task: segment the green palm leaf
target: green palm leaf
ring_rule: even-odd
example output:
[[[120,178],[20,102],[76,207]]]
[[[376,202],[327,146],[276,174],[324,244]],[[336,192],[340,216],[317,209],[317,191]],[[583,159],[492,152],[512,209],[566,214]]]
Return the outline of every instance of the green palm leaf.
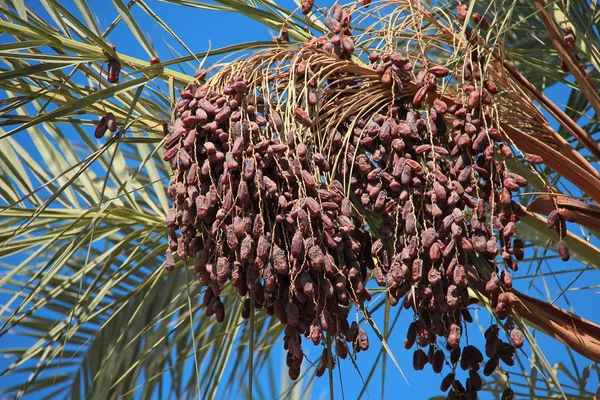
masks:
[[[0,396],[39,398],[130,398],[135,397],[216,398],[305,398],[323,388],[339,397],[349,380],[345,374],[360,376],[358,399],[378,390],[391,396],[390,386],[408,369],[405,354],[395,350],[406,334],[399,311],[380,297],[361,312],[361,322],[371,325],[378,339],[374,366],[363,366],[360,358],[337,362],[341,376],[317,381],[310,366],[299,382],[290,383],[278,354],[283,328],[276,318],[258,312],[251,322],[241,319],[242,303],[235,295],[226,296],[226,320],[221,324],[207,317],[191,266],[180,263],[172,273],[164,270],[167,231],[165,220],[170,204],[166,191],[171,174],[169,164],[162,160],[163,122],[171,119],[177,99],[200,63],[214,74],[239,73],[237,60],[253,60],[256,74],[275,57],[290,63],[300,44],[328,33],[321,19],[328,12],[324,4],[306,17],[299,12],[299,2],[279,2],[268,0],[164,1],[104,2],[111,12],[112,24],[102,23],[94,2],[75,0],[71,6],[55,0],[42,0],[39,8],[21,0],[6,0],[0,8],[0,32],[5,33],[0,50],[0,208],[0,341],[18,333],[24,344],[0,346],[0,353],[9,359],[0,376],[11,383],[1,386]],[[570,96],[558,105],[563,111],[544,132],[529,130],[543,142],[555,131],[597,170],[598,160],[588,153],[564,123],[569,119],[578,123],[592,140],[598,132],[598,120],[586,97],[560,67],[560,59],[533,4],[514,0],[490,4],[470,3],[469,13],[480,12],[497,28],[486,35],[485,45],[502,50],[504,56],[534,87],[547,93],[555,87],[570,88]],[[567,240],[577,267],[556,270],[549,267],[547,252],[553,253],[557,235],[545,228],[543,217],[524,217],[519,229],[530,251],[520,266],[528,265],[529,292],[568,305],[575,284],[599,267],[596,231],[572,230]],[[528,344],[510,373],[512,386],[519,396],[590,398],[595,391],[587,386],[598,367],[567,349],[570,363],[554,360],[538,339],[542,332],[527,330]],[[366,80],[379,79],[364,61],[369,51],[411,39],[405,31],[410,2],[373,1],[369,9],[357,8],[355,33],[359,47],[352,61],[340,61],[321,53],[307,56],[325,80],[332,79],[337,71],[346,70]],[[286,24],[292,45],[240,38],[239,42],[198,53],[181,26],[169,26],[165,9],[200,17],[206,10],[240,14],[277,33]],[[557,22],[569,22],[577,36],[576,48],[593,84],[600,84],[599,7],[582,0],[548,5]],[[519,158],[511,165],[529,180],[528,192],[545,192],[548,184],[575,198],[588,200],[577,181],[567,182],[558,168],[528,169]],[[460,65],[451,40],[441,35],[427,39],[441,65]],[[356,94],[348,112],[383,109],[389,93],[375,89],[365,96]],[[422,2],[422,30],[435,30],[435,17],[451,19],[456,4],[441,4],[435,9]],[[111,136],[97,140],[92,137],[98,119],[110,112],[115,116],[119,129]],[[126,54],[134,47],[112,49],[106,41],[117,32],[148,56],[146,61]],[[149,59],[162,45],[148,33],[158,31],[173,57],[151,66]],[[504,374],[496,374],[485,383],[484,390],[497,398],[506,385]],[[107,82],[107,61],[117,59],[123,69],[118,84]],[[282,111],[295,108],[291,90],[278,98]],[[516,116],[534,123],[533,101]],[[318,123],[331,128],[336,122],[333,113],[321,116]],[[155,30],[136,21],[137,14],[147,16],[158,26]],[[377,215],[367,215],[369,226],[376,233],[381,220]],[[323,134],[315,140],[323,148],[330,138]],[[527,206],[533,196],[522,196],[521,203]],[[571,274],[568,283],[558,281],[563,274]],[[277,377],[265,384],[264,375]]]

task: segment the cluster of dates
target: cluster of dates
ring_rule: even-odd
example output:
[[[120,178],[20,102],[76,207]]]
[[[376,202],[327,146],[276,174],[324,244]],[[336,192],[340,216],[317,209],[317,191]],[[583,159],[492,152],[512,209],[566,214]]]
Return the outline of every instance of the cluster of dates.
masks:
[[[438,79],[448,76],[451,72],[442,66],[423,66],[415,77],[416,91],[413,97],[394,104],[386,112],[350,117],[332,133],[329,154],[344,154],[335,172],[340,176],[350,176],[350,187],[366,212],[380,217],[379,231],[371,246],[371,255],[376,261],[373,277],[378,285],[386,288],[388,301],[393,305],[402,302],[405,308],[415,310],[415,320],[409,327],[405,345],[408,350],[417,344],[412,363],[418,371],[430,362],[435,372],[441,372],[445,363],[453,369],[441,385],[444,391],[452,386],[452,393],[472,397],[481,389],[479,366],[484,360],[482,353],[474,346],[461,346],[464,322],[473,322],[468,307],[471,303],[468,293],[469,275],[479,280],[473,263],[479,257],[492,266],[498,257],[503,258],[505,267],[492,273],[486,288],[498,318],[507,319],[517,298],[510,291],[512,284],[511,271],[518,269],[517,261],[524,257],[523,242],[514,238],[516,224],[524,211],[511,197],[528,183],[524,178],[507,170],[505,162],[495,158],[495,152],[507,158],[512,156],[510,148],[503,144],[504,137],[496,128],[489,109],[498,90],[492,81],[485,79],[484,58],[473,51],[460,72],[463,94],[452,101],[438,97]],[[373,54],[368,57],[383,86],[391,87],[395,96],[401,98],[413,67],[401,53]],[[489,353],[484,375],[490,375],[501,362],[513,366],[515,345],[522,345],[522,334],[515,328],[511,344],[503,343],[498,352]],[[458,364],[470,372],[465,386],[453,377]],[[524,159],[531,163],[543,162],[538,156],[527,154]],[[350,142],[344,144],[342,131],[351,132]],[[445,346],[438,345],[437,337],[445,338]],[[412,103],[408,109],[397,104]]]
[[[512,199],[512,194],[528,184],[525,179],[508,171],[504,163],[494,158],[494,149],[503,140],[485,107],[492,102],[496,89],[491,81],[479,86],[465,73],[464,97],[450,104],[437,98],[437,80],[448,75],[450,71],[439,66],[421,69],[416,78],[417,91],[412,100],[412,111],[393,105],[386,114],[379,113],[350,119],[338,129],[352,132],[350,143],[342,143],[339,132],[333,132],[330,153],[337,154],[344,145],[347,150],[336,171],[341,177],[351,174],[350,187],[366,212],[380,217],[379,231],[371,246],[371,256],[377,260],[373,275],[377,284],[386,288],[388,301],[393,305],[402,302],[405,308],[415,310],[415,320],[409,327],[405,345],[408,350],[417,344],[413,357],[414,369],[421,370],[429,361],[435,372],[441,372],[445,363],[455,369],[458,364],[471,371],[465,387],[457,379],[441,386],[446,391],[451,385],[454,392],[475,396],[483,383],[477,372],[484,356],[473,346],[460,347],[464,322],[473,322],[469,310],[469,274],[476,274],[472,258],[479,257],[491,262],[498,256],[503,256],[506,267],[491,276],[487,289],[499,317],[503,319],[509,315],[516,297],[508,291],[512,283],[511,270],[517,269],[516,259],[523,258],[523,242],[513,238],[516,223],[522,210]],[[382,84],[393,87],[401,97],[408,60],[398,53],[380,55],[371,53],[370,59],[381,77]],[[476,71],[481,67],[474,55],[464,71]],[[496,368],[498,360],[511,360],[515,349],[509,344],[513,350],[502,357],[492,358],[496,363],[487,376]],[[449,359],[437,341],[437,337],[444,337]]]
[[[374,84],[391,89],[393,103],[378,110],[345,115],[339,104],[365,86],[360,77],[339,71],[323,80],[303,60],[295,64],[291,77],[302,107],[275,110],[265,98],[257,98],[249,89],[250,83],[239,77],[220,88],[189,83],[178,104],[176,121],[168,125],[164,159],[171,163],[174,174],[168,192],[174,203],[166,222],[170,229],[167,268],[175,267],[173,253],[192,262],[205,291],[206,313],[223,321],[225,309],[221,297],[222,286],[229,281],[244,300],[243,318],[249,318],[254,308],[264,310],[285,324],[284,339],[290,378],[297,379],[303,359],[302,336],[324,346],[317,376],[334,365],[334,353],[325,343],[334,343],[336,358],[346,358],[350,350],[357,352],[370,347],[366,333],[356,322],[348,323],[349,304],[361,305],[372,297],[365,285],[370,269],[377,285],[384,287],[391,306],[401,303],[416,314],[403,343],[408,350],[416,346],[412,365],[419,371],[429,363],[437,374],[446,366],[451,369],[440,386],[452,396],[475,398],[482,385],[480,365],[488,376],[501,364],[513,365],[515,350],[524,344],[522,334],[509,317],[516,298],[511,292],[512,274],[525,254],[523,241],[514,237],[516,224],[524,211],[511,197],[528,183],[524,178],[509,171],[503,159],[513,156],[490,113],[498,87],[486,77],[484,56],[473,50],[453,77],[463,91],[451,100],[439,96],[438,81],[452,74],[447,68],[422,62],[418,70],[399,52],[369,54],[370,65],[380,77]],[[480,280],[475,263],[494,265],[501,257],[505,267],[496,266],[484,287],[492,306],[511,338],[511,344],[500,341],[496,324],[486,331],[486,356],[474,346],[462,344],[464,324],[472,321],[468,290],[471,279]],[[351,20],[348,10],[336,5],[324,22],[334,36],[309,42],[302,51],[330,52],[343,59],[350,59],[354,48],[349,25]],[[327,143],[314,151],[314,114],[336,117],[343,116],[327,133]],[[548,221],[564,236],[566,215],[557,213]],[[470,372],[464,386],[456,377],[457,366]],[[539,156],[526,154],[523,159],[532,164],[543,162]],[[362,218],[378,221],[366,230]],[[351,198],[345,196],[345,186],[339,182],[348,182]],[[313,2],[305,2],[307,13]]]
[[[245,318],[250,317],[252,301],[256,309],[263,309],[286,325],[284,338],[290,376],[297,379],[303,358],[301,335],[308,337],[316,344],[324,343],[324,334],[336,339],[337,354],[343,356],[348,353],[347,341],[355,351],[368,349],[368,339],[364,330],[348,323],[348,305],[352,302],[359,304],[372,297],[364,286],[370,259],[370,239],[357,222],[350,202],[343,194],[343,188],[339,182],[323,183],[320,176],[331,168],[323,155],[311,151],[290,132],[287,140],[267,139],[266,130],[277,133],[275,137],[283,137],[283,122],[277,111],[270,109],[257,110],[254,97],[249,95],[247,82],[239,78],[219,92],[192,83],[186,88],[178,105],[176,121],[168,125],[164,159],[171,163],[174,175],[167,191],[174,204],[168,215],[169,241],[167,268],[174,267],[173,252],[185,260],[192,260],[200,282],[206,288],[204,299],[207,315],[214,315],[222,322],[225,310],[220,294],[223,285],[229,280],[241,297],[246,297],[243,312]],[[296,112],[297,119],[306,122],[307,114],[299,108]],[[327,364],[322,362],[321,374]]]
[[[331,38],[323,37],[316,39],[305,44],[304,46],[336,55],[341,59],[350,59],[355,50],[355,45],[350,25],[352,14],[348,8],[335,4],[331,10],[331,17],[326,17],[323,22],[333,36]]]

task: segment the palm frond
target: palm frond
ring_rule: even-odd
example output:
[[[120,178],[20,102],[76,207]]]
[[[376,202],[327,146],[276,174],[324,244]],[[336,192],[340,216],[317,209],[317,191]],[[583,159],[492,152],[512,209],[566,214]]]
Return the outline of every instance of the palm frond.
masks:
[[[358,398],[390,395],[404,372],[411,379],[401,344],[409,316],[390,306],[381,290],[366,308],[353,309],[361,323],[370,323],[379,338],[370,351],[376,354],[373,366],[365,367],[353,353],[350,361],[335,360],[341,375],[318,380],[309,367],[298,382],[290,384],[279,364],[283,324],[263,313],[255,314],[252,325],[241,318],[242,303],[226,285],[226,320],[221,324],[206,316],[192,266],[180,262],[170,274],[164,270],[167,230],[169,164],[162,159],[163,123],[171,119],[177,99],[201,64],[208,73],[204,84],[219,88],[238,75],[249,80],[263,107],[279,112],[286,128],[320,152],[337,157],[333,172],[346,156],[352,132],[342,132],[342,150],[330,148],[331,133],[338,131],[349,114],[359,118],[384,110],[399,94],[382,85],[378,73],[366,62],[369,52],[402,48],[414,65],[421,65],[426,52],[456,73],[474,44],[464,39],[464,28],[456,23],[454,4],[400,1],[373,1],[369,9],[350,5],[354,12],[356,53],[347,61],[313,48],[328,31],[322,21],[328,9],[315,7],[307,17],[299,12],[300,1],[283,3],[269,0],[160,1],[176,12],[198,15],[210,11],[242,14],[273,32],[286,27],[292,43],[249,41],[196,53],[181,26],[170,26],[162,8],[147,0],[127,3],[117,0],[102,5],[111,10],[111,24],[100,23],[93,2],[76,0],[69,6],[55,0],[42,0],[39,8],[20,0],[8,0],[0,10],[0,29],[7,39],[0,43],[0,138],[0,292],[0,339],[16,333],[25,340],[17,346],[2,346],[0,353],[10,360],[0,376],[13,381],[0,391],[6,397],[62,398],[171,397],[225,397],[298,398],[330,392],[351,397],[344,389],[349,380],[361,381]],[[562,193],[584,204],[600,203],[597,139],[600,48],[598,7],[583,0],[545,4],[508,0],[487,4],[472,2],[468,11],[486,16],[493,26],[476,46],[494,56],[489,60],[505,90],[498,102],[498,119],[517,156],[508,164],[529,181],[530,193]],[[553,256],[556,237],[539,214],[522,218],[518,230],[527,243],[528,274],[514,277],[521,302],[517,307],[529,343],[510,372],[510,383],[518,396],[590,398],[595,390],[587,386],[598,367],[570,351],[597,355],[597,325],[550,304],[568,308],[575,282],[600,268],[596,233],[591,225],[569,230],[566,241],[576,262],[554,269],[542,266]],[[305,108],[313,78],[319,97],[328,87],[345,87],[326,99],[311,131],[298,124],[292,113],[296,107]],[[150,63],[160,44],[150,39],[136,15],[150,17],[173,56],[157,64]],[[543,331],[570,345],[569,363],[554,360],[541,342]],[[342,184],[372,232],[378,232],[382,217],[366,211],[351,190],[351,169]],[[115,116],[119,130],[105,139],[91,138],[100,118],[110,112]],[[148,61],[130,56],[129,45],[114,50],[107,41],[117,30],[148,56]],[[582,65],[559,42],[562,23],[570,24],[577,36],[576,46]],[[487,381],[483,389],[497,398],[508,382],[504,372]],[[572,90],[563,107],[545,95],[556,86]],[[543,155],[544,165],[532,168],[523,162],[520,151]],[[122,68],[118,84],[108,81],[107,63],[116,61]],[[459,85],[445,82],[443,98],[450,101],[461,94]],[[266,387],[256,382],[263,375],[283,377]],[[417,88],[412,77],[401,97],[411,98]],[[300,80],[295,71],[301,62],[313,73]],[[490,275],[493,266],[476,264],[481,277]],[[566,59],[575,81],[560,68],[560,58]],[[523,195],[519,201],[526,207],[537,195]],[[244,367],[252,360],[252,385]],[[472,309],[486,314],[486,302]],[[561,285],[560,276],[569,276],[572,282]],[[544,301],[531,297],[532,292],[545,295]],[[271,139],[280,134],[271,128]],[[333,171],[322,178],[332,180]]]

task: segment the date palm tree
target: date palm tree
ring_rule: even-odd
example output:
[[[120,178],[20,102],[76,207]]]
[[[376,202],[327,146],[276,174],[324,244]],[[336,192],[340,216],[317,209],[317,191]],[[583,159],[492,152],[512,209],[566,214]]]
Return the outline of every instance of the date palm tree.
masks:
[[[600,147],[598,143],[600,100],[600,11],[596,3],[503,0],[489,4],[400,0],[358,1],[334,10],[332,2],[252,0],[179,1],[113,0],[109,3],[7,0],[0,2],[0,114],[0,299],[0,351],[7,361],[1,365],[2,398],[100,398],[217,397],[304,398],[321,383],[329,396],[363,397],[375,389],[383,397],[394,376],[408,374],[407,352],[401,348],[411,316],[401,317],[387,282],[377,288],[377,272],[386,272],[386,263],[375,250],[365,282],[373,298],[347,306],[369,333],[375,363],[361,366],[362,355],[351,350],[350,360],[331,359],[328,377],[315,378],[321,351],[309,353],[298,380],[289,382],[281,353],[285,325],[262,309],[243,319],[245,303],[230,284],[222,285],[223,321],[208,317],[193,259],[171,258],[168,219],[177,175],[164,150],[184,107],[179,95],[201,86],[220,91],[241,76],[266,112],[268,139],[282,142],[286,134],[327,156],[331,164],[321,177],[327,185],[337,178],[357,217],[362,219],[369,245],[385,235],[385,214],[362,196],[352,178],[356,172],[337,169],[352,152],[348,166],[363,156],[369,170],[379,165],[377,150],[351,152],[370,146],[352,129],[339,129],[392,108],[445,111],[467,92],[465,71],[475,52],[484,60],[487,92],[494,92],[493,123],[501,135],[491,156],[523,180],[512,197],[521,206],[515,236],[524,242],[523,258],[512,285],[502,286],[511,296],[513,324],[523,333],[526,342],[512,367],[504,366],[485,379],[480,395],[498,398],[509,385],[518,398],[593,398],[600,370],[600,327],[589,309],[598,288],[600,213]],[[272,32],[275,40],[246,42],[193,52],[197,45],[177,36],[208,18],[233,14],[247,18],[248,24]],[[468,308],[501,327],[505,318],[486,286],[502,258],[472,256],[468,296],[479,301]],[[393,79],[378,67],[398,54],[404,57],[397,65],[411,65]],[[470,329],[472,344],[483,343],[475,323]],[[318,113],[310,102],[310,92],[322,95]],[[433,92],[425,90],[425,77],[439,78]],[[147,31],[158,32],[165,44],[152,43]],[[563,346],[565,357],[552,361],[552,351]],[[334,149],[331,143],[337,130],[344,145]],[[99,22],[100,4],[113,21]],[[358,372],[360,385],[343,378]],[[353,15],[346,21],[333,10]],[[272,121],[277,111],[282,127]],[[306,71],[298,79],[298,64]]]

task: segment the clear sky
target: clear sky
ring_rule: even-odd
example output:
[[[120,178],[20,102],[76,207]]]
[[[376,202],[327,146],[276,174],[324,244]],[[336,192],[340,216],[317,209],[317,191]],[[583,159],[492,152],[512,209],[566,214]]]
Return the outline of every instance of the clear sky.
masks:
[[[147,2],[160,17],[164,19],[193,52],[200,52],[241,42],[271,40],[277,33],[245,17],[231,13],[180,7],[149,0]],[[407,383],[388,357],[384,385],[387,398],[408,398],[421,399],[439,395],[440,376],[434,375],[430,366],[419,372],[412,370],[412,351],[403,350],[404,335],[413,315],[403,309],[397,325],[389,341],[389,345],[402,370],[406,376]],[[597,303],[597,291],[582,290],[568,292],[568,304],[563,296],[556,304],[567,309],[571,306],[583,317],[598,322]],[[158,55],[163,61],[173,58],[163,39],[173,42],[147,15],[134,8],[133,13],[158,51]],[[107,39],[116,45],[118,52],[144,59],[148,57],[125,25],[121,24]],[[355,399],[362,387],[361,377],[349,360],[340,363],[345,399]],[[537,338],[550,362],[564,362],[570,368],[570,360],[563,346],[543,335]],[[381,348],[374,333],[368,328],[371,345],[369,351],[358,354],[357,365],[364,379],[373,364]],[[102,28],[106,28],[114,19],[117,14],[110,2],[98,1],[88,1]],[[546,280],[547,291],[552,299],[560,293],[559,285],[564,288],[577,274],[566,273],[558,276],[558,282],[551,278]],[[539,263],[541,271],[567,270],[580,266],[575,260],[565,263],[553,259]],[[382,368],[380,364],[364,398],[381,399],[382,388],[381,381]],[[529,289],[529,279],[519,279],[520,276],[532,274],[539,265],[535,264],[530,267],[524,264],[516,275],[515,288],[527,293]],[[320,399],[329,397],[329,381],[324,377],[317,380],[308,398]],[[547,95],[561,107],[567,102],[569,90],[562,86],[556,86],[547,91]],[[473,343],[482,345],[482,332],[476,323],[470,325],[469,338]],[[478,309],[472,313],[485,330],[491,320],[486,310]],[[23,338],[17,335],[10,335],[0,339],[0,346],[6,348],[18,344]],[[277,374],[284,358],[282,342],[272,353]],[[577,281],[573,284],[574,288],[599,283],[597,271],[584,276],[594,281],[583,282]],[[315,359],[322,351],[308,342],[303,347],[309,351],[309,358]],[[268,385],[268,380],[281,378],[263,375],[256,377],[256,385]],[[44,14],[43,8],[38,0],[25,2],[37,12]],[[336,398],[342,398],[338,372],[334,372]],[[521,360],[528,367],[527,356],[532,355],[529,346],[525,345]],[[14,384],[14,379],[0,379],[0,389]],[[375,321],[382,325],[383,320],[382,313],[378,311],[375,315]],[[546,294],[531,290],[532,296],[546,299]],[[185,66],[185,72],[192,74],[197,65]],[[9,365],[9,360],[0,360],[0,371]],[[581,357],[575,356],[582,367],[590,363]],[[18,263],[21,259],[13,257],[5,262]],[[483,393],[481,399],[492,398],[489,394]],[[177,50],[183,55],[185,50],[176,45]],[[288,7],[291,2],[277,2]],[[398,307],[392,310],[392,316],[399,311]],[[190,374],[193,365],[188,362]],[[5,295],[0,293],[0,303]],[[69,1],[69,7],[75,9]],[[0,37],[0,42],[7,40]]]

